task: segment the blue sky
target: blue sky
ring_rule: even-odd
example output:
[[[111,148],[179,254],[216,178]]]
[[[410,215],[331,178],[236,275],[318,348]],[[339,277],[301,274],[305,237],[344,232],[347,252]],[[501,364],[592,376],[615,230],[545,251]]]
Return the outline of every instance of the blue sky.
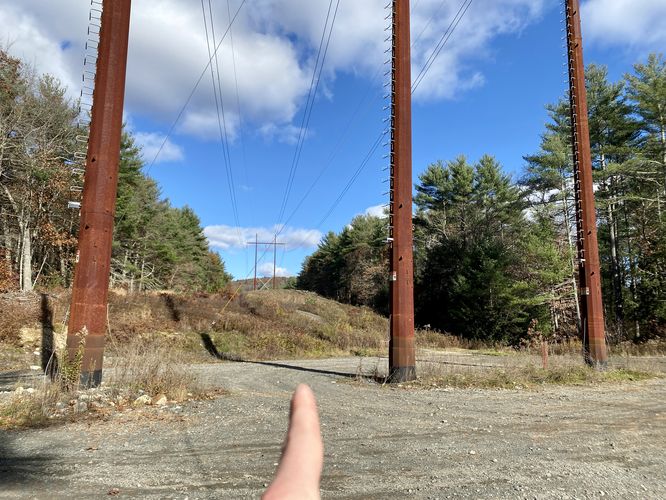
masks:
[[[234,218],[219,135],[211,74],[207,74],[150,172],[174,206],[190,205],[200,217],[213,248],[219,251],[235,278],[251,276],[255,250],[243,244],[258,233],[261,240],[271,240],[277,228],[287,222],[277,239],[288,244],[278,252],[278,266],[283,274],[297,274],[303,258],[314,250],[322,233],[341,230],[355,216],[387,202],[383,150],[377,150],[332,214],[322,221],[384,127],[382,78],[376,75],[383,61],[383,0],[342,0],[284,217],[278,218],[305,110],[316,54],[329,4],[326,0],[248,0],[233,26],[234,52],[227,36],[220,52],[222,89],[238,218]],[[562,26],[559,0],[476,0],[415,94],[413,106],[413,160],[415,181],[429,163],[465,154],[473,161],[486,152],[495,156],[514,177],[520,177],[523,166],[522,156],[536,151],[546,118],[544,105],[559,98],[565,90]],[[134,0],[125,116],[150,164],[208,59],[200,0]],[[39,70],[55,74],[78,95],[89,2],[81,0],[54,2],[0,0],[0,23],[8,29],[6,44],[11,52],[32,62]],[[607,64],[612,79],[620,78],[635,62],[666,46],[666,3],[659,0],[589,0],[582,3],[587,63]],[[418,72],[460,5],[460,0],[413,0],[414,72]],[[228,12],[236,12],[241,0],[211,0],[217,41],[228,25]],[[262,252],[259,270],[272,270],[272,251]],[[303,197],[318,176],[310,196]]]

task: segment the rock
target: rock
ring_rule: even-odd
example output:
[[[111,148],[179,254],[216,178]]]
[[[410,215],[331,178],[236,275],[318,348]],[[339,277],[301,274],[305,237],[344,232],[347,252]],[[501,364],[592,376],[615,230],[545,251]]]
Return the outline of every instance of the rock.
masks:
[[[29,367],[31,371],[41,371],[41,367],[37,365],[32,365]]]
[[[472,450],[470,450],[469,453],[471,455],[476,455],[476,451]]]
[[[83,413],[87,411],[88,409],[88,405],[87,403],[83,401],[79,401],[76,405],[76,412],[79,413]]]
[[[149,395],[144,394],[135,399],[134,403],[133,404],[137,406],[146,405],[150,404],[151,403],[151,399]]]
[[[32,394],[31,395],[35,393],[35,389],[33,388],[28,388],[24,391],[28,394]]]
[[[152,404],[159,406],[163,406],[163,405],[167,404],[168,401],[166,395],[162,394],[155,396],[152,400]]]

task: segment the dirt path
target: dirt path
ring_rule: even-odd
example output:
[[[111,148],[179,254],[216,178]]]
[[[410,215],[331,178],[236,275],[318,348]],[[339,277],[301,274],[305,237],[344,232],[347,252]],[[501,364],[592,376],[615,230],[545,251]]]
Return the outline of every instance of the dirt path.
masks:
[[[232,394],[217,399],[164,410],[148,420],[122,414],[106,422],[81,423],[55,428],[0,435],[0,498],[101,498],[117,487],[119,496],[150,498],[257,498],[273,474],[286,424],[290,393],[299,382],[308,382],[318,395],[326,449],[326,463],[322,487],[323,498],[563,498],[666,498],[666,383],[663,379],[644,383],[596,388],[550,388],[539,391],[435,390],[408,390],[350,381],[344,374],[356,375],[358,358],[266,364],[227,363],[197,367],[209,384],[226,387]],[[365,361],[364,370],[381,369],[385,360]]]

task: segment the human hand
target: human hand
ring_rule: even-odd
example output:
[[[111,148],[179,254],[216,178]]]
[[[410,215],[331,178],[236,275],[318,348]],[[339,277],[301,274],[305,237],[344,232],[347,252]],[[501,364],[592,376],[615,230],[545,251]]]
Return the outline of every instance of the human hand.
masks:
[[[275,478],[262,497],[265,500],[288,500],[292,499],[299,500],[320,499],[319,487],[323,463],[323,444],[320,432],[320,425],[315,396],[310,388],[304,384],[300,384],[292,396],[290,412],[289,426],[282,454]]]

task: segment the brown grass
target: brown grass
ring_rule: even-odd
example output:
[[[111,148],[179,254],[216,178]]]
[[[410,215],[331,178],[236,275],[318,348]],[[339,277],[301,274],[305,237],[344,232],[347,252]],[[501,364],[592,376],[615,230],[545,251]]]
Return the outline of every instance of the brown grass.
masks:
[[[539,353],[527,350],[510,352],[500,351],[471,351],[477,355],[473,357],[460,356],[448,358],[431,352],[422,354],[421,361],[418,372],[419,379],[416,385],[430,387],[481,388],[494,389],[519,389],[540,387],[546,385],[592,385],[608,383],[632,382],[664,377],[657,367],[644,363],[634,363],[628,358],[616,359],[611,367],[603,372],[584,366],[580,352],[573,355],[565,354],[553,355],[549,357],[547,370],[543,368]]]
[[[492,389],[527,389],[539,387],[546,385],[594,385],[604,383],[634,382],[656,378],[660,376],[650,372],[620,369],[600,372],[582,365],[575,367],[558,367],[543,369],[532,366],[509,368],[494,368],[476,371],[444,370],[431,367],[427,369],[421,369],[417,385],[432,387],[477,388]]]
[[[13,394],[6,400],[0,402],[0,429],[6,430],[42,427],[55,423],[50,417],[57,403],[66,399],[66,396],[57,384],[48,383],[36,390],[31,394]]]
[[[180,358],[179,350],[171,343],[162,339],[146,339],[138,338],[115,348],[114,355],[107,364],[106,379],[106,385],[116,391],[124,391],[130,398],[143,393],[153,396],[164,394],[169,400],[182,401],[188,398],[201,396],[204,392],[196,376],[187,371]]]
[[[152,398],[163,395],[170,401],[178,402],[207,397],[211,394],[204,391],[197,377],[186,369],[180,359],[180,348],[161,338],[147,339],[140,338],[116,347],[117,356],[109,359],[105,368],[105,379],[101,389],[95,390],[84,399],[86,403],[83,410],[78,409],[77,404],[85,392],[78,385],[80,362],[67,362],[65,351],[59,354],[59,368],[52,381],[46,377],[38,387],[13,393],[0,401],[0,429],[15,429],[41,427],[76,418],[104,416],[115,408],[113,401],[118,401],[118,407],[130,406],[137,397],[144,394]],[[224,392],[219,390],[214,393],[218,395]],[[92,397],[96,403],[88,403]]]

